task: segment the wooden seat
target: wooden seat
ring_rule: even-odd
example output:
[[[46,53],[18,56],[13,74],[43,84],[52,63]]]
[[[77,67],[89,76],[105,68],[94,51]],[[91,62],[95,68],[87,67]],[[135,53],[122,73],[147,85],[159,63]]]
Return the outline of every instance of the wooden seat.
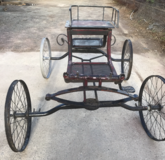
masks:
[[[117,75],[116,70],[115,72],[112,62],[111,64],[107,62],[81,62],[83,63],[77,62],[71,62],[73,63],[68,63],[68,67],[67,72],[64,73],[64,78],[65,82],[69,83],[70,82],[84,82],[85,80],[89,82],[100,82],[98,81],[105,82],[121,82],[122,77],[119,75]]]

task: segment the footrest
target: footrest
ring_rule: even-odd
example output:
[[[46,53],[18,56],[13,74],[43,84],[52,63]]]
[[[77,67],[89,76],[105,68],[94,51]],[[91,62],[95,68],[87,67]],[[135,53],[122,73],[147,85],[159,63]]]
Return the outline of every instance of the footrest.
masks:
[[[123,87],[122,85],[122,90],[123,90],[129,93],[134,93],[135,91],[135,89],[131,86],[127,86]]]

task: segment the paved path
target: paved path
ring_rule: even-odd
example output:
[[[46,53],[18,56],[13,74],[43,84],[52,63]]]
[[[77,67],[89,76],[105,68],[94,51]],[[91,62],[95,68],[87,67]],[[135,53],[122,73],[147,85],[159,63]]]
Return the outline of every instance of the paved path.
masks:
[[[29,88],[32,102],[32,105],[36,110],[40,108],[43,111],[47,110],[57,105],[59,103],[52,101],[45,101],[44,98],[46,93],[52,93],[64,89],[78,86],[78,84],[66,84],[61,76],[66,70],[67,58],[60,61],[53,61],[53,68],[51,76],[49,80],[45,80],[41,75],[39,63],[39,52],[21,53],[13,53],[11,52],[0,55],[0,73],[2,73],[1,80],[1,86],[0,95],[1,99],[0,104],[1,108],[0,113],[0,159],[23,159],[21,160],[30,159],[60,159],[58,160],[67,159],[71,160],[84,159],[102,159],[106,160],[113,159],[158,159],[164,159],[165,156],[164,151],[164,142],[159,143],[152,140],[146,135],[141,125],[138,112],[133,112],[120,108],[115,108],[99,109],[95,111],[89,111],[84,109],[76,110],[59,111],[56,113],[47,117],[39,118],[33,118],[31,135],[29,143],[25,151],[21,153],[16,153],[12,152],[7,143],[4,128],[4,108],[6,93],[11,82],[16,79],[23,79],[27,84]],[[152,74],[157,74],[164,75],[164,67],[158,62],[151,58],[149,59],[136,54],[134,54],[134,65],[132,74],[130,80],[124,84],[127,85],[133,85],[138,93],[142,82],[138,76],[139,74],[143,79]],[[117,94],[108,94],[103,92],[99,94],[100,99],[113,100],[120,98]],[[82,101],[82,94],[71,94],[64,97],[78,101]],[[116,63],[115,66],[117,70],[120,74],[120,63]],[[114,84],[104,83],[104,86],[115,87]],[[91,91],[87,96],[92,98],[94,95]],[[113,55],[113,57],[121,58],[118,53]],[[54,52],[53,55],[62,55],[63,53]],[[152,66],[153,61],[156,67]],[[130,104],[134,105],[134,101]],[[89,57],[89,54],[84,56]]]

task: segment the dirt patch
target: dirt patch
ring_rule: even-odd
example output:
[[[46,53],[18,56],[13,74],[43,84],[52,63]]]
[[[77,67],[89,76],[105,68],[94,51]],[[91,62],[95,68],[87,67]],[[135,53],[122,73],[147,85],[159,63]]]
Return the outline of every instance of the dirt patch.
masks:
[[[132,0],[128,1],[124,0],[115,0],[118,2],[124,7],[125,13],[126,15],[127,13],[127,18],[128,18],[132,21],[131,25],[133,26],[131,27],[138,28],[136,33],[134,34],[136,35],[140,35],[144,36],[144,34],[146,38],[154,40],[155,43],[159,42],[161,49],[161,53],[162,51],[165,55],[165,21],[164,17],[165,13],[165,2],[158,3],[158,1],[155,1],[155,3],[149,3],[143,0]]]
[[[28,3],[17,1],[0,1],[0,5],[5,6],[11,5],[24,6],[31,6],[36,5],[32,3]]]

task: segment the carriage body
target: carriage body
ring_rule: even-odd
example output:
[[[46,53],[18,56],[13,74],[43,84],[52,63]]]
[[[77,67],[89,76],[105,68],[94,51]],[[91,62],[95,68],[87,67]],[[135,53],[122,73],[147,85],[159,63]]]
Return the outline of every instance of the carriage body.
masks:
[[[119,11],[113,7],[105,6],[83,6],[73,5],[69,8],[70,20],[66,22],[67,35],[61,34],[57,37],[57,43],[62,46],[66,42],[68,45],[68,50],[62,57],[52,57],[50,43],[48,38],[43,38],[40,49],[40,61],[41,71],[44,78],[49,78],[51,74],[51,60],[60,60],[68,56],[68,62],[66,72],[64,72],[63,76],[66,83],[81,83],[82,86],[59,91],[55,93],[46,95],[44,99],[58,101],[59,105],[47,111],[41,112],[40,110],[32,112],[30,96],[26,83],[21,80],[15,80],[9,88],[6,99],[5,110],[5,122],[6,134],[9,145],[14,152],[22,152],[26,147],[30,138],[31,124],[31,117],[40,117],[49,115],[58,111],[58,110],[84,108],[90,110],[95,110],[104,107],[122,107],[126,109],[139,112],[143,128],[150,138],[157,141],[165,141],[165,131],[164,126],[158,125],[164,121],[163,115],[164,113],[165,95],[164,97],[165,89],[165,80],[163,77],[155,75],[147,77],[141,87],[139,95],[133,94],[136,90],[131,86],[122,86],[122,82],[129,79],[131,75],[133,60],[133,49],[131,41],[130,39],[125,40],[122,50],[120,59],[113,58],[111,54],[111,46],[115,44],[116,38],[112,34],[112,30],[119,27]],[[126,96],[126,98],[116,100],[100,101],[97,92],[99,91],[110,92],[120,94]],[[58,97],[59,96],[65,94],[73,93],[74,92],[83,92],[84,100],[80,102],[63,99]],[[153,131],[148,124],[148,116],[150,116],[149,122],[152,122],[151,116],[155,120],[155,113],[159,118],[159,122],[154,126],[155,130]],[[101,10],[100,15],[101,19],[90,19],[92,14],[94,16],[92,8]],[[102,86],[102,82],[112,82],[118,85],[119,89],[116,89]],[[81,12],[79,11],[86,8],[90,9],[86,15],[89,15],[89,19],[80,19]],[[83,58],[78,56],[77,53],[93,53],[97,56],[90,58]],[[112,62],[121,62],[121,73],[118,75]],[[23,119],[26,130],[18,126],[18,129],[13,127],[13,123],[18,123],[21,125],[20,119]],[[95,98],[87,98],[86,91],[94,91]],[[97,62],[93,61],[102,57],[106,57],[106,62]],[[133,106],[126,104],[128,102],[133,100],[137,103]],[[59,41],[60,36],[68,37],[66,41],[64,38],[60,38],[61,44]],[[21,133],[21,136],[16,137],[17,133]],[[79,60],[74,63],[73,58]],[[88,85],[90,81],[94,85]],[[102,49],[106,47],[106,52]],[[106,13],[107,9],[111,12]],[[77,13],[73,16],[73,12]]]

